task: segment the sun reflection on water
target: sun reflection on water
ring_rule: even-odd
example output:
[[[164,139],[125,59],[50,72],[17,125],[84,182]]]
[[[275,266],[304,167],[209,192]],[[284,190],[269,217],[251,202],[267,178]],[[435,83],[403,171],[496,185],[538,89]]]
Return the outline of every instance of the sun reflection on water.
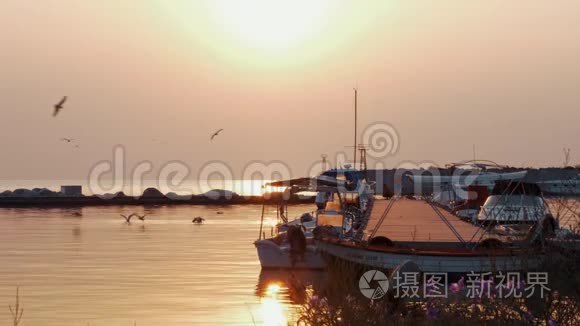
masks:
[[[266,293],[271,296],[276,295],[280,292],[281,287],[280,285],[276,283],[269,284],[266,290]]]
[[[323,279],[324,272],[300,271],[261,270],[256,289],[256,295],[259,301],[255,311],[256,320],[259,320],[258,324],[271,325],[284,325],[295,324],[299,317],[299,306],[305,303],[311,295],[315,284],[320,285]]]
[[[267,286],[264,297],[261,298],[260,307],[260,312],[264,325],[287,325],[288,321],[286,317],[288,313],[287,306],[281,302],[279,296],[283,288],[277,283],[272,283]]]

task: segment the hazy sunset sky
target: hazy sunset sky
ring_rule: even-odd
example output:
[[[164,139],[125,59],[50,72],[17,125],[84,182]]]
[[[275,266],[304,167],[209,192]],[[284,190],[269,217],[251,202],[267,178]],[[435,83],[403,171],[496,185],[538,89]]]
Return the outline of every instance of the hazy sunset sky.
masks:
[[[0,123],[0,179],[83,178],[97,161],[111,160],[113,145],[120,144],[126,147],[129,165],[147,159],[157,166],[172,159],[187,162],[194,172],[206,161],[220,160],[232,165],[235,172],[252,160],[280,160],[288,163],[295,175],[301,175],[323,152],[332,156],[352,144],[353,86],[359,89],[359,129],[374,121],[389,121],[400,135],[399,153],[383,161],[388,168],[405,161],[433,161],[440,164],[471,158],[474,143],[479,157],[515,166],[555,166],[563,164],[562,147],[570,147],[574,164],[580,163],[580,1],[336,1],[224,1],[113,0],[109,1],[65,0],[4,0],[0,2]],[[70,97],[59,117],[52,118],[52,107],[64,95]],[[79,139],[79,150],[58,140],[64,136]],[[208,138],[219,127],[226,130],[211,143]]]

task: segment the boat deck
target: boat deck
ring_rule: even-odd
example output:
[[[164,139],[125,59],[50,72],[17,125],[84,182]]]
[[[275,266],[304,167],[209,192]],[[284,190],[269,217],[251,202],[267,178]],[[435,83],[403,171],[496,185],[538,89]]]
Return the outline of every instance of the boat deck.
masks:
[[[422,200],[414,200],[405,198],[401,198],[396,200],[374,236],[374,237],[381,236],[389,238],[391,241],[402,242],[453,242],[460,243],[460,241],[442,220],[428,203]],[[474,235],[480,228],[461,220],[447,211],[440,208],[439,210],[465,241],[470,241]],[[389,203],[392,199],[387,200],[375,200],[368,222],[363,234],[363,240],[368,241]],[[478,240],[483,232],[480,230],[474,241]]]

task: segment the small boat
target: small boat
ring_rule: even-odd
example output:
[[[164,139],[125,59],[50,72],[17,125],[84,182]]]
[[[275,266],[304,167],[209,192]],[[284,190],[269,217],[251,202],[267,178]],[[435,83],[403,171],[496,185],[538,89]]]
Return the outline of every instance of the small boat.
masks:
[[[504,173],[486,172],[482,171],[472,175],[444,176],[427,176],[419,175],[415,176],[411,175],[409,177],[416,183],[445,184],[449,184],[465,186],[472,184],[477,185],[485,185],[491,187],[493,187],[496,181],[507,180],[515,180],[524,178],[528,171],[523,171]]]
[[[279,244],[269,239],[255,241],[256,248],[262,269],[324,269],[325,265],[315,245],[312,243],[306,246],[306,251],[300,259],[292,260],[292,248],[290,244]]]
[[[542,189],[543,193],[556,196],[580,196],[580,175],[578,175],[574,178],[563,180],[558,180],[542,181],[538,182],[538,186]]]
[[[550,210],[542,195],[542,191],[538,185],[534,183],[503,181],[498,181],[495,186],[492,192],[483,205],[477,217],[476,221],[480,223],[497,223],[506,224],[529,223],[536,223],[547,217],[551,222],[553,219]]]
[[[279,223],[276,226],[276,236],[273,236],[273,229],[271,238],[266,238],[262,231],[263,237],[254,242],[262,268],[267,269],[324,269],[324,263],[319,254],[313,241],[312,231],[315,226],[314,216],[310,213],[305,213],[301,217],[289,222]],[[304,241],[302,246],[302,250],[297,250],[296,242],[291,238],[303,237]],[[302,235],[298,234],[299,231]]]
[[[507,180],[518,180],[523,178],[527,175],[527,171],[505,172],[494,172],[500,169],[508,168],[489,160],[470,160],[461,162],[448,164],[445,166],[452,171],[452,175],[409,175],[415,184],[433,184],[437,185],[444,184],[452,184],[464,187],[471,185],[486,185],[492,189],[496,181]]]
[[[315,178],[305,178],[273,182],[266,185],[268,187],[285,187],[284,193],[270,194],[269,201],[264,202],[262,213],[259,238],[254,242],[262,268],[295,269],[323,269],[325,264],[316,246],[314,239],[314,231],[318,224],[326,225],[335,220],[345,221],[340,226],[340,231],[352,232],[355,221],[356,212],[366,209],[368,201],[373,193],[371,188],[372,184],[367,184],[362,172],[346,167],[347,168],[330,170]],[[317,210],[310,213],[305,213],[290,222],[287,218],[287,206],[286,202],[292,194],[305,191],[317,192],[316,200]],[[276,225],[271,230],[271,237],[267,239],[264,229],[265,214],[269,211],[268,206],[276,205]],[[351,209],[347,211],[343,210],[344,205],[347,201]],[[351,217],[345,219],[345,215]]]
[[[502,173],[493,172],[493,169],[504,168],[504,167],[490,161],[468,161],[460,163],[455,163],[448,165],[454,173],[450,176],[446,175],[409,175],[416,188],[423,187],[433,188],[433,197],[431,200],[439,205],[452,210],[456,205],[463,204],[467,201],[471,200],[471,205],[476,198],[469,198],[470,190],[474,191],[478,194],[483,195],[487,195],[483,188],[487,188],[488,192],[492,191],[496,182],[507,180],[520,180],[526,176],[527,171],[522,171]],[[469,211],[459,212],[460,216],[473,217],[478,212]],[[479,198],[480,202],[486,198]],[[467,209],[464,207],[456,211]]]

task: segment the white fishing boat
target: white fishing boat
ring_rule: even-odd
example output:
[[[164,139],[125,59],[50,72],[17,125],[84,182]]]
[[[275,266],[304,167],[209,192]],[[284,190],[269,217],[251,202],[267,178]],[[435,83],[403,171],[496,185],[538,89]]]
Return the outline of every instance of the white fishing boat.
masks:
[[[481,209],[477,217],[477,222],[484,223],[489,223],[489,222],[506,224],[527,223],[536,223],[547,217],[550,221],[553,220],[549,207],[543,197],[540,189],[537,184],[518,182],[507,182],[497,182],[491,194],[487,199]]]
[[[542,181],[538,182],[538,185],[542,190],[545,193],[556,196],[580,196],[580,174],[575,179],[561,180],[556,180]]]
[[[270,239],[263,239],[255,242],[256,247],[261,267],[265,269],[324,269],[325,265],[323,260],[314,244],[312,243],[306,246],[306,251],[300,259],[293,261],[291,257],[291,246],[289,243],[283,244],[278,244]]]
[[[262,268],[267,269],[271,268],[282,269],[320,269],[324,268],[324,264],[314,245],[312,231],[316,225],[315,219],[316,217],[315,212],[303,214],[300,218],[287,222],[284,217],[284,206],[277,206],[278,215],[276,220],[281,221],[271,228],[271,237],[267,239],[262,230],[262,237],[253,243],[257,250],[259,260]],[[302,250],[296,250],[296,245],[291,237],[296,237],[297,232],[299,232],[298,237],[303,237]],[[264,213],[267,213],[266,203],[263,210],[262,222],[264,219]]]
[[[490,169],[504,168],[496,163],[488,161],[479,161],[475,160],[458,163],[454,163],[447,166],[453,171],[453,175],[409,175],[409,177],[415,185],[415,189],[422,189],[426,187],[433,189],[432,201],[444,207],[451,209],[455,206],[469,200],[469,187],[487,187],[488,191],[492,191],[496,182],[507,180],[522,180],[526,175],[528,171],[507,172],[497,173]],[[460,215],[472,217],[478,212],[471,211],[459,212]]]
[[[290,221],[286,219],[287,206],[284,199],[276,202],[276,219],[278,223],[271,229],[271,238],[266,238],[264,228],[265,215],[269,212],[267,208],[273,204],[265,201],[261,221],[259,239],[254,242],[262,268],[299,269],[322,269],[325,265],[315,244],[313,232],[318,223],[327,224],[330,220],[339,219],[346,222],[340,226],[341,231],[352,229],[355,217],[353,212],[366,209],[368,200],[372,195],[371,185],[367,184],[361,172],[348,168],[331,170],[315,178],[305,178],[273,182],[266,185],[270,187],[286,187],[286,201],[292,193],[308,191],[318,193],[316,199],[317,211],[303,214],[300,218]],[[346,203],[352,208],[346,212],[344,208]],[[351,217],[345,219],[345,215]]]
[[[507,180],[516,180],[524,178],[528,171],[523,171],[504,173],[487,172],[481,171],[471,175],[444,176],[412,175],[408,176],[416,183],[439,184],[451,184],[463,187],[470,185],[485,185],[491,187],[493,187],[496,181]]]

